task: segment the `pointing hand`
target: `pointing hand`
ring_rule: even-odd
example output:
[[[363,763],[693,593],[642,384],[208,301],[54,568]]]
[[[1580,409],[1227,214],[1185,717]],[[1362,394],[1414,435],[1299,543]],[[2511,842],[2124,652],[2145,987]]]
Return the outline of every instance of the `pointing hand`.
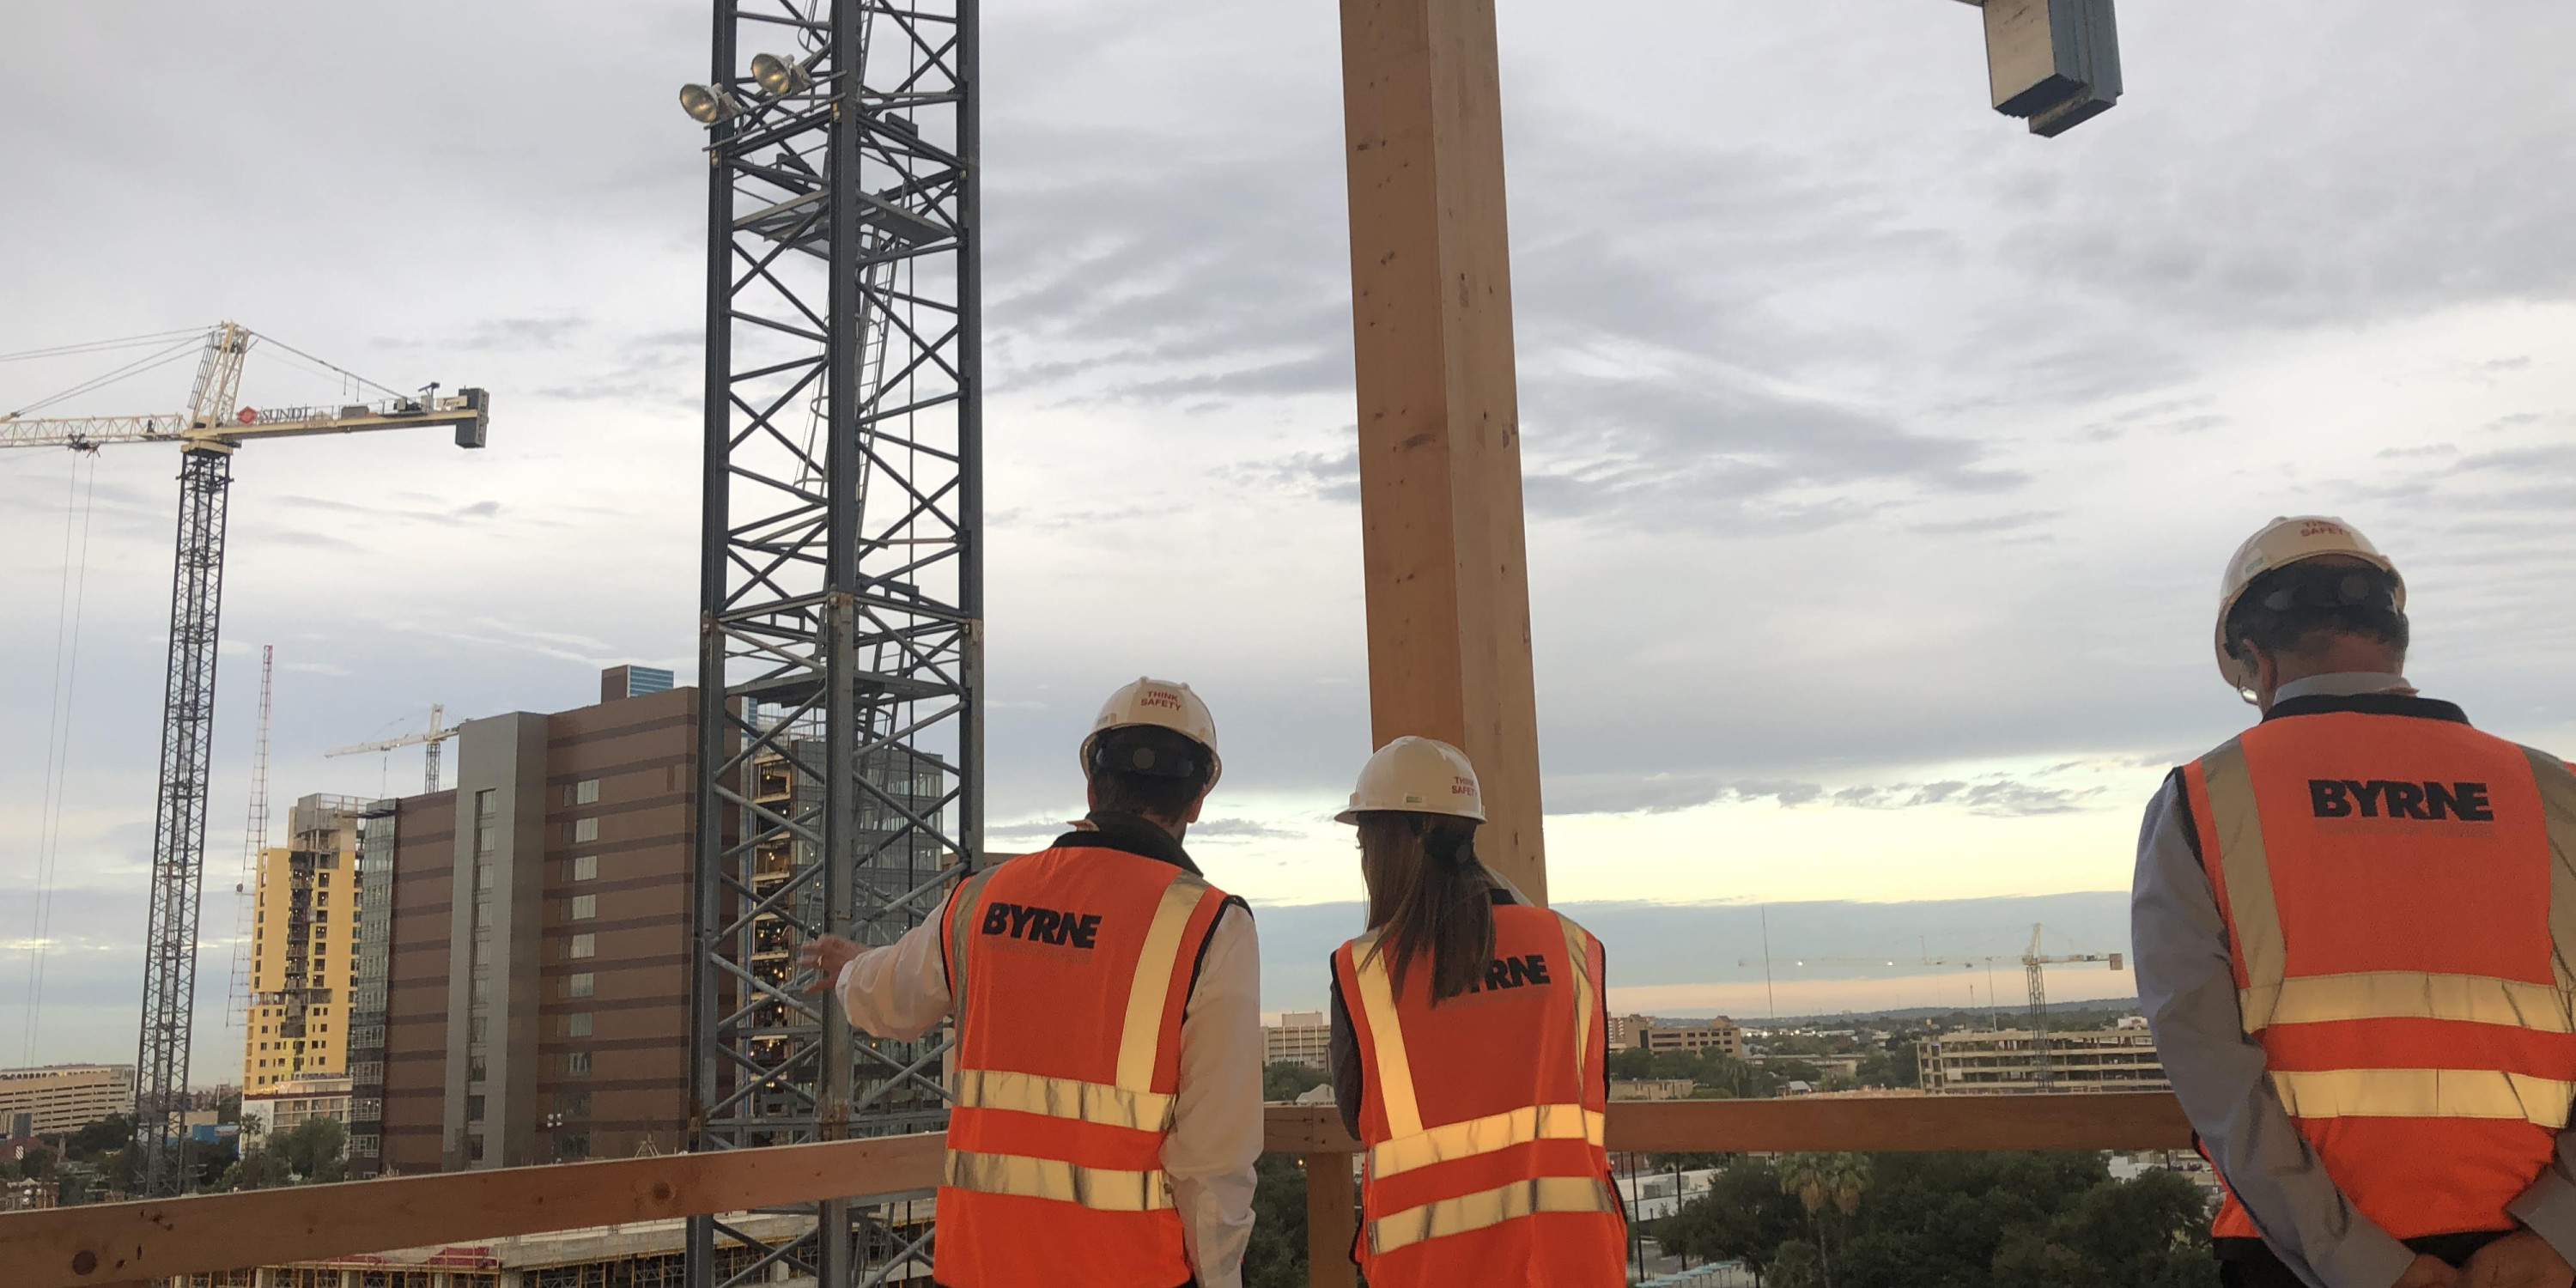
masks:
[[[835,987],[844,966],[863,952],[862,947],[845,938],[827,934],[808,941],[798,951],[796,963],[800,969],[819,971],[819,977],[804,990],[811,993],[827,993]]]

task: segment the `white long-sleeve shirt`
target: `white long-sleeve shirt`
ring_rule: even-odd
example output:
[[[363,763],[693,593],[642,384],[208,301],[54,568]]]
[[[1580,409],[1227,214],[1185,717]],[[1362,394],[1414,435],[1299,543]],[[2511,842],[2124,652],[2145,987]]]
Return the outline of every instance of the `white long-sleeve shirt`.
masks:
[[[1241,1288],[1241,1263],[1253,1223],[1255,1163],[1264,1146],[1258,948],[1252,917],[1241,906],[1229,904],[1218,916],[1184,1012],[1175,1121],[1161,1154],[1199,1288]],[[895,944],[867,951],[843,967],[835,989],[852,1024],[880,1038],[914,1040],[947,1018],[953,1009],[940,944],[944,913],[912,929]]]

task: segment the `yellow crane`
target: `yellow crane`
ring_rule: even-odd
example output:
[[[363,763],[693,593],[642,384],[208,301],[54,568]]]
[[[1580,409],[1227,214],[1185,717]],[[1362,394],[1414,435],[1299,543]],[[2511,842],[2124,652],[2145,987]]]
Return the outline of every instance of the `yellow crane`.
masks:
[[[442,743],[457,736],[460,729],[444,724],[443,704],[433,703],[429,728],[425,731],[383,740],[333,749],[325,753],[326,757],[338,757],[395,750],[406,746],[421,745],[425,747],[425,793],[437,793],[441,788]]]
[[[1921,965],[1983,967],[2018,962],[2025,970],[2038,1083],[2043,1091],[2053,1088],[2054,1072],[2048,1046],[2048,1019],[2044,967],[2052,965],[2101,963],[2116,972],[2125,970],[2124,953],[2102,953],[2051,955],[2043,953],[2043,925],[2033,923],[2029,948],[2021,955],[1933,955],[1925,948],[1918,959]],[[1767,975],[1773,964],[1875,965],[1892,967],[1905,963],[1900,957],[1808,957],[1762,960]],[[1753,962],[1739,958],[1738,965],[1749,965]]]
[[[118,443],[176,443],[180,453],[180,495],[146,942],[144,996],[137,1071],[135,1144],[142,1153],[142,1195],[174,1195],[186,1185],[177,1113],[187,1092],[223,566],[231,456],[248,443],[279,438],[405,429],[451,428],[461,449],[484,446],[489,398],[479,387],[442,397],[434,383],[417,396],[397,394],[374,402],[267,408],[241,407],[238,397],[244,360],[262,339],[241,325],[224,321],[207,332],[186,409],[160,414],[34,418],[0,415],[0,448],[55,447],[87,452]]]

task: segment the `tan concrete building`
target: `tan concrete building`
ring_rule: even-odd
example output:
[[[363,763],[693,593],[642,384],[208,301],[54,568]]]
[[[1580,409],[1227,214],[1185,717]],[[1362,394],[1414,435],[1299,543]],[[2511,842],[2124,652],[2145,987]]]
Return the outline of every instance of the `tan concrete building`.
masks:
[[[242,1084],[246,1095],[256,1095],[305,1075],[346,1076],[350,1001],[357,970],[359,890],[355,799],[314,794],[297,801],[290,811],[290,845],[264,850],[257,865],[251,962],[251,1005],[246,1026]]]
[[[2036,1043],[2030,1030],[1958,1031],[1917,1041],[1922,1086],[1932,1094],[1957,1095],[2032,1093],[2042,1090]],[[2054,1092],[2162,1091],[2171,1089],[2150,1032],[2141,1027],[2092,1032],[2051,1032],[2046,1038]]]
[[[1283,1012],[1278,1023],[1264,1026],[1264,1063],[1292,1063],[1318,1069],[1329,1069],[1330,1028],[1324,1012]]]
[[[1717,1054],[1740,1059],[1745,1055],[1739,1027],[1727,1017],[1716,1017],[1704,1023],[1669,1027],[1653,1026],[1638,1028],[1634,1044],[1651,1052],[1682,1051]]]
[[[297,1078],[244,1096],[241,1104],[245,1119],[256,1115],[263,1135],[284,1134],[319,1118],[348,1123],[352,1084],[348,1077],[307,1077]]]
[[[132,1114],[134,1106],[134,1070],[131,1066],[63,1065],[0,1070],[0,1133],[5,1133],[21,1113],[30,1116],[32,1134],[71,1132],[110,1116]]]

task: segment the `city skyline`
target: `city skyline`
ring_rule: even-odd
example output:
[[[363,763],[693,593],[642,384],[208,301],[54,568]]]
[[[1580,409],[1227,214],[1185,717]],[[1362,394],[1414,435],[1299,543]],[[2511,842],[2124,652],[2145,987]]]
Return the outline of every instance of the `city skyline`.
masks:
[[[1570,903],[1712,904],[1926,901],[2124,891],[2139,809],[2165,770],[2244,724],[2207,654],[2218,562],[2272,513],[2340,511],[2398,557],[2415,595],[2417,678],[2497,733],[2576,748],[2576,683],[2554,665],[2576,564],[2551,542],[2576,474],[2571,233],[2550,183],[2576,146],[2549,128],[2576,95],[2537,61],[2576,33],[2562,7],[2499,3],[2475,32],[2394,2],[2122,14],[2130,92],[2119,111],[2046,145],[1984,110],[1977,30],[1956,4],[1846,1],[1754,16],[1654,8],[1664,39],[1561,24],[1545,6],[1502,4],[1540,707],[1553,890]],[[114,58],[134,84],[72,126],[0,139],[0,163],[34,180],[0,199],[15,288],[42,307],[0,320],[0,352],[235,318],[379,379],[492,388],[491,448],[469,456],[435,436],[257,445],[237,465],[196,1062],[201,1082],[240,1052],[219,1026],[261,642],[279,645],[272,798],[415,791],[419,752],[331,762],[321,751],[451,720],[582,704],[605,665],[693,666],[700,136],[669,95],[702,71],[703,13],[661,3],[601,15],[563,5],[409,12],[31,13],[0,66],[39,100],[84,101],[81,68]],[[1101,696],[1141,672],[1191,681],[1216,707],[1229,777],[1191,843],[1216,880],[1268,909],[1348,903],[1359,891],[1347,832],[1326,821],[1366,751],[1336,61],[1330,12],[1016,0],[989,17],[992,830],[997,851],[1036,847],[1079,810],[1072,747]],[[171,454],[136,446],[99,455],[39,1060],[130,1060],[171,523]],[[70,454],[0,458],[8,548],[0,708],[22,729],[47,722]],[[373,95],[367,58],[313,58],[276,77],[275,50],[438,49],[491,20],[533,49],[583,50],[549,78],[473,59],[435,96]],[[20,889],[42,828],[45,748],[25,736],[0,747],[0,845]],[[23,1032],[27,925],[0,921],[0,1044]],[[94,371],[0,365],[0,403],[12,408]],[[179,402],[185,375],[90,396],[81,408],[148,411]],[[329,393],[254,360],[245,395],[276,401]],[[2477,105],[2485,85],[2512,84],[2541,110],[2496,114]],[[1105,602],[1134,607],[1119,630],[1062,631]],[[570,123],[543,147],[516,133],[533,111]],[[1636,983],[1738,998],[1743,979]],[[179,218],[169,193],[233,193]]]

